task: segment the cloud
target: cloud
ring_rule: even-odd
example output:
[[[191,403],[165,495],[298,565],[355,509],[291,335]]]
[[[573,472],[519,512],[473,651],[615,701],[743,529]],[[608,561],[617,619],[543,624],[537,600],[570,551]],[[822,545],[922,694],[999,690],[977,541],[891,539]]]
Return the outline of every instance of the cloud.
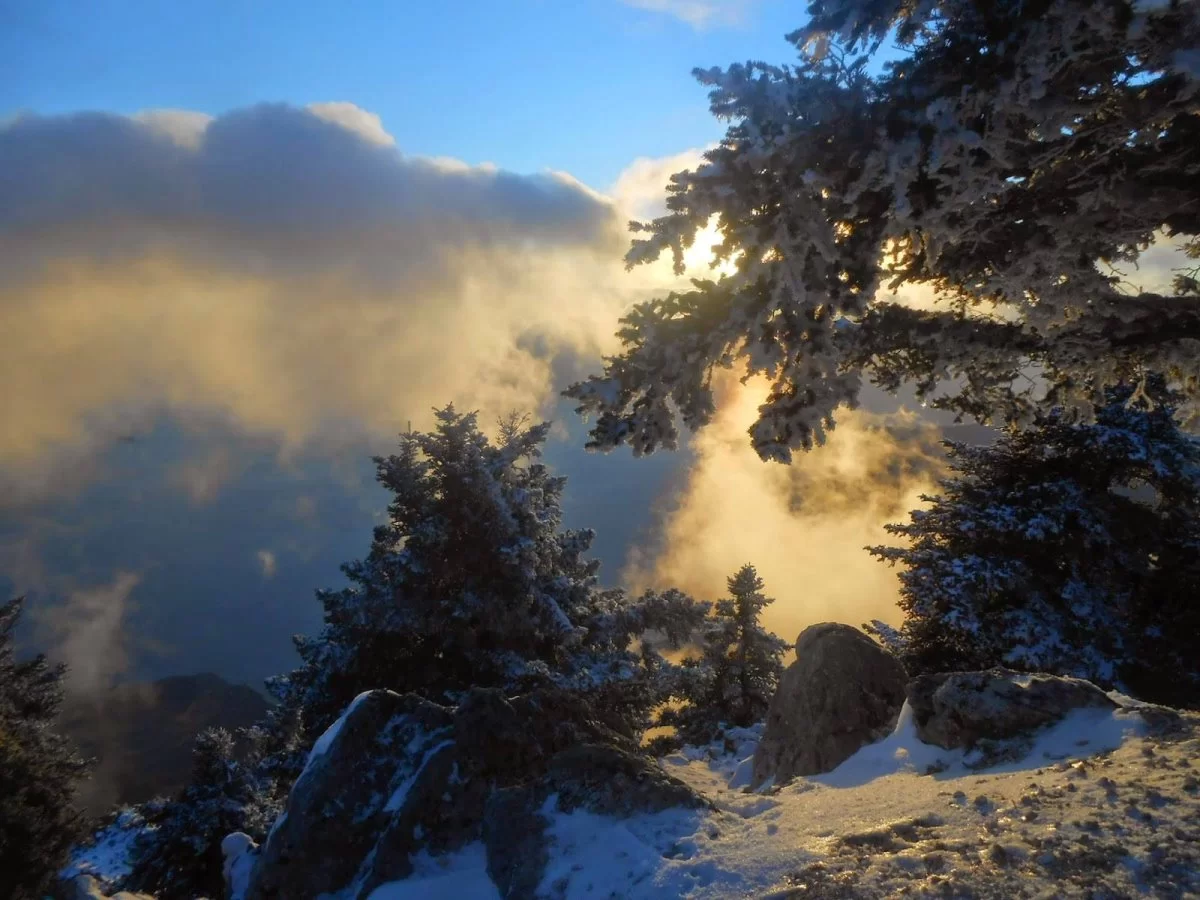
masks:
[[[179,110],[142,113],[133,118],[104,114],[17,118],[0,133],[0,333],[4,351],[0,358],[0,473],[19,471],[22,482],[52,485],[67,460],[94,457],[97,449],[165,414],[182,419],[218,419],[294,448],[316,440],[349,443],[427,424],[429,408],[452,401],[494,415],[511,408],[543,410],[556,394],[555,365],[562,356],[593,360],[609,346],[618,313],[662,282],[662,272],[623,273],[624,214],[613,201],[560,172],[521,176],[489,167],[404,156],[371,113],[341,102],[310,107],[260,106],[211,117]],[[220,459],[191,462],[177,477],[195,501],[220,479]]]
[[[212,502],[223,486],[238,473],[239,461],[235,460],[228,447],[216,446],[208,449],[203,455],[185,460],[172,467],[168,477],[171,484],[185,492],[194,505],[204,505]]]
[[[901,520],[920,503],[919,494],[932,490],[942,468],[941,429],[909,413],[844,412],[827,445],[797,457],[790,467],[761,462],[745,437],[764,385],[740,386],[734,377],[722,382],[717,417],[692,443],[696,459],[679,494],[664,508],[647,550],[630,558],[627,579],[638,585],[673,585],[709,600],[725,594],[725,579],[746,562],[754,563],[776,603],[765,612],[765,624],[790,641],[808,624],[832,620],[858,624],[874,618],[898,622],[897,583],[894,571],[869,556],[863,547],[889,541],[882,525]]]
[[[109,584],[71,591],[62,605],[52,607],[40,606],[35,609],[35,628],[42,634],[42,642],[49,645],[49,657],[67,664],[67,685],[72,694],[79,696],[95,695],[109,688],[130,666],[130,653],[124,622],[131,606],[130,596],[141,580],[140,574],[119,571]]]
[[[356,134],[368,142],[386,147],[395,145],[395,139],[384,128],[380,117],[348,102],[311,103],[305,108],[320,118],[338,125]]]
[[[640,221],[648,221],[667,214],[666,199],[666,189],[673,174],[698,168],[704,161],[702,149],[691,149],[665,157],[638,157],[621,172],[613,186],[611,192],[619,207]]]
[[[569,415],[557,392],[613,348],[617,317],[632,303],[677,282],[667,263],[626,273],[622,261],[632,204],[653,205],[676,161],[640,161],[643,185],[627,177],[606,196],[559,171],[523,176],[452,160],[405,157],[372,114],[341,103],[304,108],[261,106],[214,117],[182,110],[17,118],[0,127],[0,480],[0,573],[13,591],[31,593],[31,617],[42,616],[35,640],[76,667],[72,693],[94,691],[121,674],[140,677],[213,668],[251,681],[286,668],[294,658],[288,635],[320,626],[318,608],[302,601],[314,587],[336,583],[339,563],[363,551],[386,499],[371,479],[370,453],[389,451],[396,431],[429,425],[429,408],[449,402],[481,410],[484,423],[511,408]],[[684,466],[683,457],[644,463],[632,477],[615,457],[584,459],[579,423],[558,458],[566,474],[605,472],[652,495],[662,472]],[[602,524],[609,563],[619,561],[641,510],[575,506],[573,524]]]
[[[561,172],[522,176],[485,166],[405,156],[375,116],[345,103],[304,108],[264,106],[212,117],[181,111],[19,118],[0,132],[0,342],[0,516],[22,517],[0,550],[20,566],[13,580],[56,571],[44,640],[78,666],[83,685],[104,684],[150,639],[184,648],[171,665],[259,676],[258,665],[277,672],[290,635],[317,612],[293,599],[336,575],[336,562],[363,550],[382,500],[370,482],[369,452],[387,452],[396,431],[429,425],[428,409],[449,402],[481,410],[484,422],[512,407],[549,414],[564,383],[596,368],[629,304],[677,284],[668,262],[624,272],[625,221],[658,215],[669,174],[698,163],[701,151],[633,162],[605,196]],[[633,581],[675,584],[708,598],[723,592],[725,577],[746,561],[756,562],[778,602],[769,621],[790,639],[801,623],[885,615],[896,597],[894,576],[860,549],[880,538],[880,523],[900,519],[932,476],[930,434],[905,417],[847,417],[828,448],[803,458],[790,470],[762,464],[743,434],[753,412],[753,393],[730,389],[717,422],[693,441],[693,454],[633,463],[619,455],[582,461],[581,438],[554,458],[588,505],[572,507],[573,524],[600,524],[606,556],[615,561],[643,523],[640,502],[691,471],[656,529],[658,549],[628,567]],[[126,629],[135,572],[144,573],[137,622]],[[76,549],[69,561],[54,552],[65,532]],[[688,256],[699,267],[709,241],[702,238]],[[609,489],[616,480],[639,485],[636,491]],[[49,502],[56,490],[79,500]]]
[[[256,558],[260,566],[263,578],[268,579],[275,577],[277,569],[277,562],[275,554],[271,550],[262,549],[256,552]]]
[[[668,15],[677,18],[698,29],[721,25],[737,25],[743,23],[757,0],[620,0],[627,6]]]
[[[146,110],[133,116],[133,120],[143,125],[155,134],[164,137],[181,149],[196,151],[200,149],[206,130],[213,120],[211,115],[193,111],[172,109]]]

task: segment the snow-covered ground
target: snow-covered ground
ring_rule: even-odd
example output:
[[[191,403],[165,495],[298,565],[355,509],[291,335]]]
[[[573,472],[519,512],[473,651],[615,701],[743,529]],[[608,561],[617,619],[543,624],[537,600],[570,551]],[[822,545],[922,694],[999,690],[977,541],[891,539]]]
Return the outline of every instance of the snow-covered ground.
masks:
[[[673,811],[618,821],[581,812],[553,814],[551,858],[541,889],[551,898],[796,897],[839,898],[910,896],[1002,898],[1200,897],[1200,743],[1193,730],[1169,739],[1148,738],[1141,718],[1128,712],[1080,711],[1040,735],[1025,757],[987,770],[970,768],[979,761],[918,742],[906,709],[892,736],[859,752],[831,774],[793,781],[781,789],[752,794],[743,789],[758,732],[745,730],[734,733],[732,744],[686,749],[663,760],[664,768],[706,793],[719,808],[715,813]],[[415,879],[380,888],[372,899],[498,897],[486,876],[482,848],[473,846],[449,861],[424,860]]]
[[[863,749],[835,771],[757,793],[745,791],[758,730],[735,730],[727,743],[688,748],[661,761],[665,769],[705,793],[716,804],[716,812],[674,810],[619,821],[578,811],[566,815],[550,805],[552,843],[541,893],[548,898],[715,898],[748,897],[843,898],[908,896],[994,898],[1200,897],[1200,745],[1194,716],[1183,733],[1163,738],[1148,737],[1141,717],[1128,711],[1081,710],[1042,734],[1022,758],[987,769],[974,768],[980,761],[919,742],[906,709],[891,737]],[[482,845],[474,844],[446,858],[418,857],[413,877],[376,889],[371,900],[489,900],[500,897],[488,877]],[[78,867],[92,871],[121,855],[116,837],[76,858]]]
[[[95,832],[90,843],[79,847],[73,852],[70,863],[61,873],[62,878],[73,878],[80,875],[92,875],[105,888],[111,887],[130,873],[130,853],[134,840],[148,827],[139,813],[131,809],[125,809],[118,813],[107,826]]]

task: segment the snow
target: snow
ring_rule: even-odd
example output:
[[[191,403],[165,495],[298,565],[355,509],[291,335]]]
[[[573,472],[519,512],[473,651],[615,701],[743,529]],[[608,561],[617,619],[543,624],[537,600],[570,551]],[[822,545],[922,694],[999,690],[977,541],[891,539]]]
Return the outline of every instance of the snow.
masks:
[[[356,708],[372,691],[366,691],[356,696],[339,718],[326,729],[313,745],[306,762],[305,768],[312,764],[315,759],[326,753],[339,733],[346,719],[353,713]]]
[[[745,758],[738,763],[730,777],[728,783],[728,787],[732,789],[744,788],[749,787],[752,779],[753,765],[753,757],[752,755]]]
[[[402,807],[409,792],[418,779],[428,763],[437,753],[445,747],[453,744],[453,740],[443,740],[425,752],[420,764],[415,769],[392,794],[384,808],[385,812],[392,812]]]
[[[910,709],[905,708],[892,735],[863,749],[832,772],[754,793],[745,790],[754,747],[744,730],[729,754],[723,742],[706,747],[688,747],[661,760],[664,769],[702,791],[718,807],[716,812],[673,810],[621,820],[549,806],[550,859],[539,893],[555,898],[616,897],[631,898],[684,897],[700,900],[760,894],[797,886],[800,872],[819,881],[825,871],[845,867],[839,878],[855,880],[855,890],[838,896],[890,897],[916,880],[933,887],[941,879],[999,878],[990,868],[999,858],[1015,879],[1012,896],[1032,877],[1046,877],[1047,896],[1076,896],[1069,890],[1057,891],[1054,866],[1069,866],[1078,847],[1061,839],[1072,823],[1095,813],[1094,801],[1076,792],[1090,766],[1112,769],[1113,785],[1130,763],[1142,760],[1149,744],[1142,719],[1133,710],[1079,710],[1035,736],[1022,757],[987,769],[972,769],[970,755],[926,745],[917,739]],[[1163,834],[1150,829],[1143,844],[1125,838],[1122,853],[1132,861],[1109,873],[1096,871],[1087,877],[1111,881],[1118,893],[1149,872]],[[936,847],[960,847],[963,859],[947,859],[947,875],[932,871],[946,853]],[[1177,812],[1181,820],[1196,812],[1194,796],[1188,813],[1185,802]],[[1138,784],[1131,791],[1142,798],[1158,794]],[[1103,793],[1106,783],[1100,778],[1089,786]],[[1125,810],[1114,828],[1127,827]],[[1184,752],[1179,768],[1192,765]],[[1200,865],[1190,875],[1200,882]],[[1038,871],[1019,873],[1021,864]],[[1090,762],[1067,762],[1085,756]]]
[[[244,900],[255,859],[254,851],[258,848],[251,837],[241,832],[235,832],[225,837],[221,844],[223,859],[223,873],[229,888],[227,900]]]
[[[923,773],[931,767],[947,765],[953,753],[921,742],[917,737],[911,708],[906,700],[893,733],[884,740],[864,747],[831,772],[809,778],[812,782],[833,787],[852,787],[866,784],[880,777],[901,772]],[[961,763],[961,751],[958,756]]]
[[[60,874],[63,879],[71,879],[84,874],[93,876],[106,888],[129,874],[131,867],[130,852],[135,839],[148,828],[141,816],[134,809],[126,809],[121,811],[112,823],[94,834],[92,842],[74,849],[70,861]]]
[[[721,870],[700,847],[705,835],[701,827],[704,817],[692,811],[672,810],[619,820],[578,810],[568,813],[554,812],[547,833],[551,841],[550,859],[538,892],[567,900],[601,897],[645,897],[690,896],[699,887],[723,887],[722,896],[741,887],[742,878],[736,873]],[[687,862],[699,855],[703,859],[694,866]]]
[[[910,706],[905,702],[893,733],[882,741],[864,747],[831,772],[809,778],[812,782],[833,787],[851,787],[867,784],[880,777],[901,772],[923,774],[935,769],[941,778],[961,776],[979,771],[980,755],[972,752],[950,751],[921,742],[917,736]],[[1120,746],[1128,737],[1145,733],[1145,722],[1125,709],[1076,709],[1054,725],[1039,733],[1019,759],[989,767],[987,771],[997,774],[1027,770],[1079,755],[1111,751]]]
[[[676,809],[618,819],[580,810],[562,811],[555,796],[546,801],[548,859],[538,896],[563,900],[679,897],[694,900],[757,896],[803,888],[815,896],[891,897],[900,894],[963,896],[1189,896],[1200,891],[1200,789],[1193,761],[1200,751],[1193,717],[1182,734],[1170,739],[1150,737],[1135,703],[1119,710],[1082,709],[1027,740],[1019,757],[985,769],[969,754],[922,744],[906,705],[891,736],[860,750],[832,772],[750,792],[746,787],[761,727],[731,730],[725,739],[703,747],[687,747],[660,760],[664,769],[707,795],[715,810]],[[485,848],[475,843],[445,857],[415,856],[413,877],[376,888],[369,900],[499,897],[487,874]]]
[[[481,842],[474,842],[454,854],[433,858],[424,853],[412,858],[416,869],[409,878],[379,886],[369,895],[368,900],[468,900],[500,900],[500,895],[487,874],[485,852]]]

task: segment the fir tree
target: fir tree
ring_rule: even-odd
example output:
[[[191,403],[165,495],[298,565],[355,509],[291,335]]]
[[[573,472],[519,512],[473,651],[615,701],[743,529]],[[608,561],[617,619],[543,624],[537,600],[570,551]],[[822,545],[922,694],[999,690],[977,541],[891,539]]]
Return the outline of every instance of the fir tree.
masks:
[[[225,729],[211,728],[198,735],[193,750],[193,770],[190,782],[174,800],[153,802],[144,806],[142,813],[150,827],[139,835],[132,850],[133,868],[124,885],[127,890],[151,892],[161,900],[192,900],[197,897],[223,897],[224,886],[220,845],[225,836],[238,830],[262,835],[266,822],[254,816],[257,784],[249,769],[235,759],[233,737]]]
[[[680,739],[687,743],[706,743],[718,735],[723,726],[746,727],[764,718],[783,671],[782,657],[790,647],[787,643],[762,627],[760,621],[762,610],[773,601],[762,593],[764,585],[753,566],[746,565],[728,579],[729,597],[720,599],[701,633],[701,657],[690,661],[678,674],[676,695],[683,705],[664,709],[659,724],[675,726]]]
[[[907,621],[889,643],[898,646],[910,673],[1002,666],[1077,676],[1151,700],[1182,706],[1200,704],[1200,603],[1200,442],[1178,429],[1160,379],[1148,399],[1127,390],[1114,394],[1092,425],[1072,423],[1059,414],[1045,415],[1033,429],[1008,432],[990,447],[948,443],[952,474],[928,508],[913,512],[907,524],[889,526],[888,531],[907,540],[904,547],[873,547],[876,557],[903,565],[901,603]],[[1158,398],[1152,410],[1139,407]]]
[[[1029,424],[1035,411],[1061,406],[1089,419],[1108,385],[1139,380],[1144,371],[1167,372],[1186,392],[1177,411],[1185,422],[1200,412],[1200,150],[1200,5],[1196,2],[928,0],[810,0],[808,23],[789,37],[800,57],[792,67],[754,63],[696,72],[710,88],[713,114],[731,122],[726,138],[697,169],[672,176],[667,216],[642,226],[626,261],[635,266],[670,252],[682,274],[684,252],[711,222],[721,233],[715,254],[733,273],[638,305],[622,321],[623,352],[608,360],[603,374],[569,388],[582,413],[596,416],[591,446],[629,445],[638,454],[677,444],[679,420],[690,429],[708,424],[714,412],[712,368],[738,365],[773,382],[750,436],[761,457],[782,460],[823,440],[840,407],[856,405],[867,380],[889,391],[910,384],[930,403],[978,418]],[[1165,231],[1186,254],[1173,295],[1132,285],[1120,272]],[[940,298],[937,308],[898,301],[888,291],[916,285]],[[894,38],[904,55],[880,67],[875,54]],[[1042,379],[1023,377],[1032,363]]]
[[[20,900],[40,898],[66,862],[71,845],[83,834],[84,818],[74,804],[76,785],[87,769],[66,740],[51,729],[63,700],[63,666],[50,666],[42,655],[17,663],[12,637],[22,608],[22,597],[0,604],[0,896]]]
[[[326,728],[356,694],[375,687],[418,693],[438,703],[453,703],[472,686],[496,687],[515,693],[548,683],[581,693],[638,729],[662,696],[660,659],[647,641],[637,648],[637,639],[652,630],[676,645],[704,615],[704,608],[678,592],[648,593],[635,600],[597,585],[598,562],[587,557],[592,531],[562,529],[561,498],[566,479],[553,475],[539,459],[549,426],[509,421],[495,444],[480,431],[474,414],[460,414],[451,407],[439,411],[432,432],[402,434],[398,454],[376,459],[378,480],[392,495],[386,523],[376,528],[368,557],[343,567],[351,587],[318,593],[325,610],[325,627],[317,638],[296,640],[303,666],[269,685],[278,698],[276,745],[292,742],[293,751],[277,749],[274,760],[283,771],[300,760],[295,752]]]

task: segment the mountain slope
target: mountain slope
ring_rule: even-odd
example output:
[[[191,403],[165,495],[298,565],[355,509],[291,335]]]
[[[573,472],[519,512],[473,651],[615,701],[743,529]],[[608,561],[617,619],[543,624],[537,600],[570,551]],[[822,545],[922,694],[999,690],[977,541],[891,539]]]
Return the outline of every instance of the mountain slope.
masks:
[[[94,775],[81,789],[81,799],[90,813],[100,815],[115,805],[145,801],[157,795],[174,793],[187,780],[191,766],[191,749],[194,736],[205,728],[219,726],[232,730],[260,721],[270,704],[261,694],[246,685],[232,685],[213,673],[167,677],[154,682],[120,684],[101,698],[68,699],[59,722],[60,729],[78,745],[83,755],[98,758]]]

